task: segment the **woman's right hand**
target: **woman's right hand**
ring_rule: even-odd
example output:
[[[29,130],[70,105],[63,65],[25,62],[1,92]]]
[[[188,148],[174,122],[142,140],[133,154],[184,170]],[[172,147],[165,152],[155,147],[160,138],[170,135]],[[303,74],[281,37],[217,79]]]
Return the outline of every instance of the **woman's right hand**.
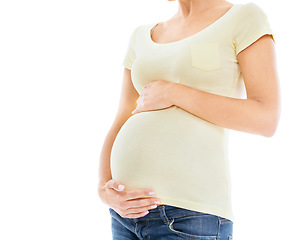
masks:
[[[124,190],[124,186],[112,179],[103,186],[98,189],[99,196],[104,203],[108,205],[119,214],[122,218],[137,218],[142,217],[149,213],[148,210],[155,208],[160,204],[160,199],[153,197],[154,193],[150,195],[149,193],[154,191],[150,189],[134,190],[128,191],[129,190]],[[147,198],[146,196],[151,196]],[[122,188],[119,186],[123,186]]]

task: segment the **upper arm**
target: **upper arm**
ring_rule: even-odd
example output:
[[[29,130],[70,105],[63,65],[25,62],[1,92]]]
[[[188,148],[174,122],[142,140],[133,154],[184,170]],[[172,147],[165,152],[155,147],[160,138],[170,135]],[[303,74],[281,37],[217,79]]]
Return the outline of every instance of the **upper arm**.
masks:
[[[237,55],[238,60],[244,81],[247,95],[247,99],[255,100],[262,104],[263,108],[265,109],[266,117],[273,121],[277,125],[280,113],[280,95],[278,75],[277,71],[275,47],[272,35],[266,34],[261,37],[256,41],[252,44],[246,48]]]
[[[116,116],[112,127],[114,127],[118,130],[124,124],[127,119],[133,115],[132,111],[136,108],[137,104],[136,102],[139,96],[139,95],[134,86],[132,82],[131,75],[131,69],[136,57],[135,41],[137,29],[141,26],[136,26],[131,33],[129,39],[127,46],[126,52],[125,52],[122,64],[124,66],[123,71],[123,79],[120,98],[119,104]]]
[[[139,95],[134,86],[132,82],[131,75],[131,70],[127,68],[124,68],[123,73],[123,77],[121,90],[120,99],[116,116],[113,125],[113,127],[120,128],[131,115],[132,117],[132,111],[136,108],[137,104],[136,102],[139,96]]]
[[[280,113],[280,94],[276,62],[275,45],[274,33],[269,23],[268,17],[266,13],[261,7],[254,3],[250,2],[242,5],[234,19],[232,30],[232,36],[235,52],[245,85],[247,97],[247,100],[254,101],[252,102],[258,106],[259,113],[258,111],[256,122],[264,129],[263,130],[271,135],[276,129]]]

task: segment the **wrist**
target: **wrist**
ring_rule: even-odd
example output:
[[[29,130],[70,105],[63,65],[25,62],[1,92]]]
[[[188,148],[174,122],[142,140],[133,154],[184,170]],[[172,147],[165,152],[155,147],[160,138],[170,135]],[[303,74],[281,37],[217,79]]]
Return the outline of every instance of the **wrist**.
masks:
[[[106,189],[105,185],[100,185],[99,183],[98,188],[98,193],[99,197],[104,204],[107,204],[107,201],[105,197],[106,196],[105,192],[106,194]]]
[[[178,93],[177,94],[178,90],[180,84],[179,83],[171,82],[170,83],[167,93],[167,98],[170,104],[172,105],[176,105],[176,100]]]
[[[101,177],[98,182],[98,188],[100,188],[106,185],[108,181],[109,181],[113,178],[104,177],[106,178]]]

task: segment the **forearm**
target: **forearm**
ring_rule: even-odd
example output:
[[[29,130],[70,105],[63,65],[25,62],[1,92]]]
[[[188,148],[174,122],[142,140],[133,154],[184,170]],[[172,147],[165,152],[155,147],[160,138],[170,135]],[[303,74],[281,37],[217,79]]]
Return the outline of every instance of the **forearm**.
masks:
[[[103,144],[100,155],[99,162],[99,168],[98,172],[99,178],[98,187],[101,187],[105,185],[105,183],[112,179],[111,171],[110,166],[110,162],[111,150],[115,139],[117,134],[117,131],[111,129],[108,133]]]
[[[170,101],[175,105],[205,120],[214,124],[225,128],[257,134],[269,137],[274,134],[276,127],[276,119],[274,119],[272,112],[272,108],[260,101],[249,99],[237,99],[214,94],[198,90],[182,84],[174,83],[170,89],[169,94]]]

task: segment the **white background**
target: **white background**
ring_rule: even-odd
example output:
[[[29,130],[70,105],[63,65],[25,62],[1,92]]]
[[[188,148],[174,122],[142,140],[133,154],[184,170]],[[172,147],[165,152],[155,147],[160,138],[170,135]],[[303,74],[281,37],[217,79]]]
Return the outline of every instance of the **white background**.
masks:
[[[111,239],[111,228],[108,207],[101,202],[97,193],[99,154],[106,135],[114,119],[118,104],[123,74],[122,62],[131,32],[137,25],[167,20],[176,12],[178,3],[165,0],[143,1],[139,0],[119,1],[77,0],[13,1],[0,1],[0,148],[0,239],[9,240],[25,239],[40,240],[63,239],[85,240]],[[278,130],[272,139],[232,130],[230,137],[230,161],[232,181],[233,208],[236,220],[233,234],[235,240],[274,239],[303,239],[306,220],[306,148],[306,73],[306,36],[303,23],[307,21],[305,10],[297,0],[292,2],[254,0],[267,14],[275,35],[279,74],[282,93],[282,114]],[[232,1],[232,3],[247,3],[247,1]]]

